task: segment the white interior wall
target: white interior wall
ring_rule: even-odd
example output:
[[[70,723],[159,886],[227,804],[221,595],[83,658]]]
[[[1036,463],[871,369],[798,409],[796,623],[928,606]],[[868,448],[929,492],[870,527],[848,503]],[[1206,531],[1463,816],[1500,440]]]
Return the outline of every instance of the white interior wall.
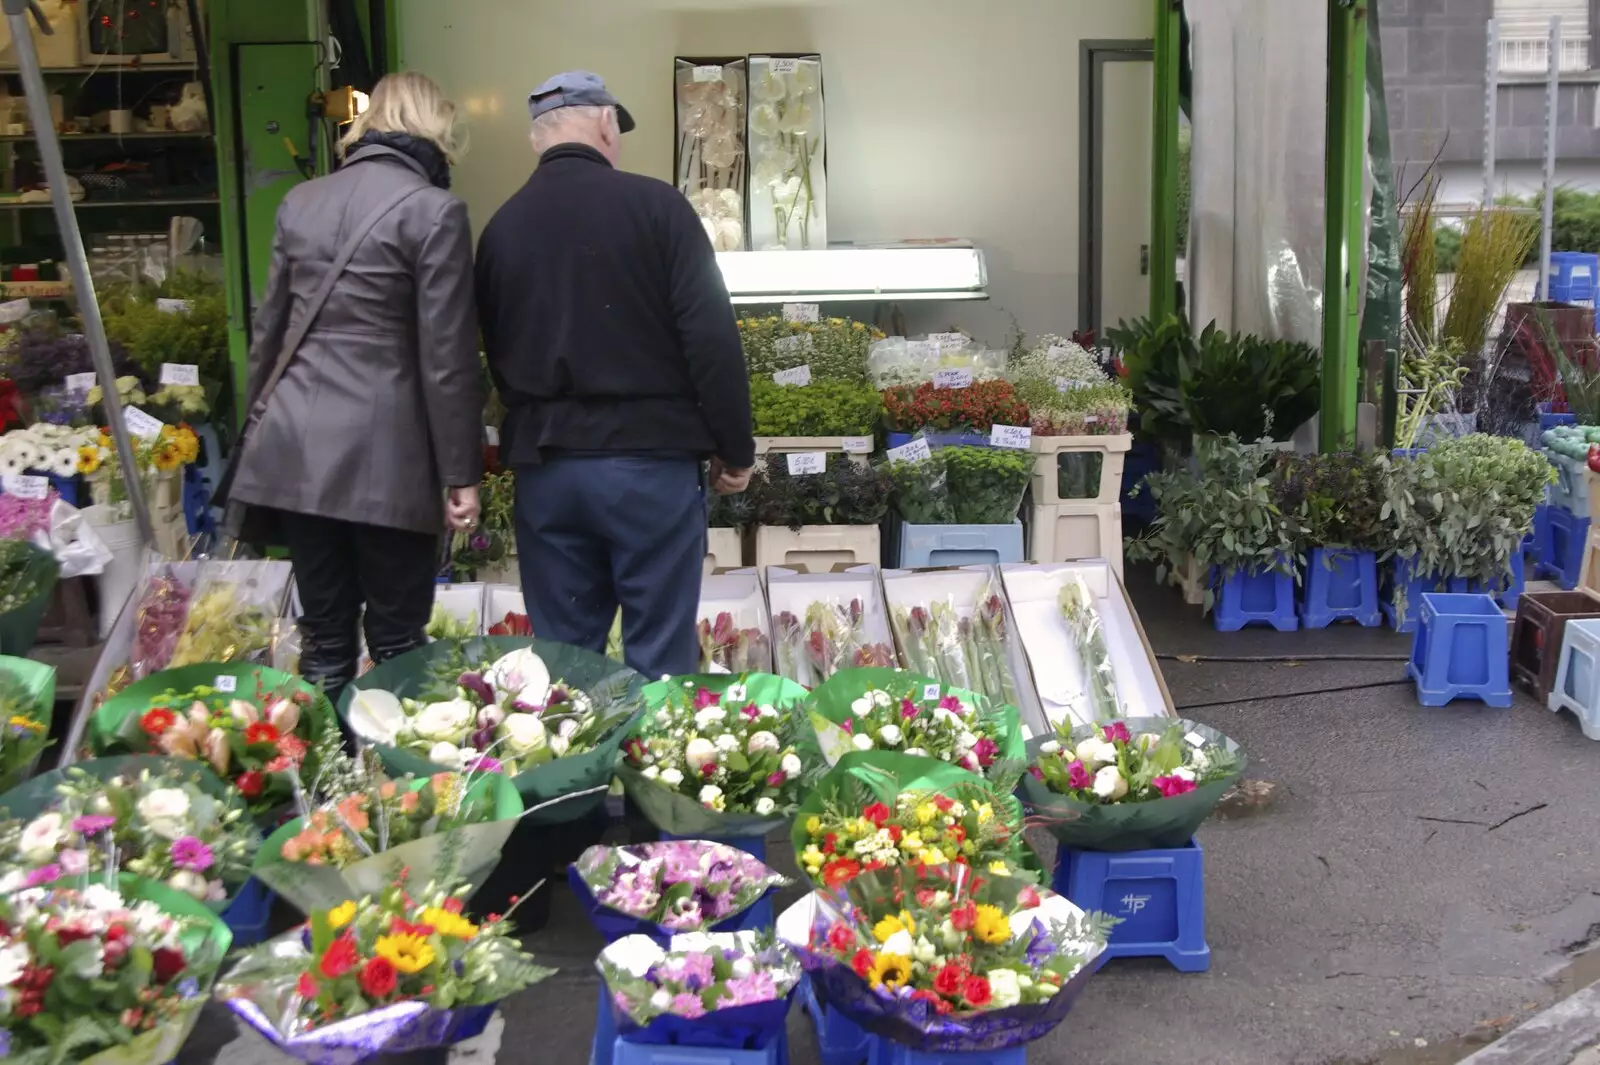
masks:
[[[911,329],[963,327],[995,346],[1005,341],[1013,313],[1025,330],[1066,332],[1077,326],[1079,211],[1079,44],[1084,39],[1146,39],[1152,34],[1151,4],[1134,0],[828,0],[593,0],[586,5],[540,0],[403,0],[400,6],[405,67],[429,74],[466,107],[471,119],[472,149],[457,173],[457,187],[479,227],[532,169],[525,97],[546,75],[575,67],[597,71],[635,116],[640,128],[624,138],[624,167],[669,181],[673,154],[672,57],[815,51],[823,55],[828,133],[829,238],[835,243],[945,236],[972,238],[988,255],[990,302],[905,306]],[[1124,226],[1148,226],[1146,218],[1105,221],[1108,236]]]

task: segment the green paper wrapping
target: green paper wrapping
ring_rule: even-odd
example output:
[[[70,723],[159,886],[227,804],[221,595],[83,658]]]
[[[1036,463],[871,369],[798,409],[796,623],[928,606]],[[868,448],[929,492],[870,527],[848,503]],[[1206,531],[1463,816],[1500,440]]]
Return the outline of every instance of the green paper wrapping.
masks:
[[[149,745],[137,722],[141,715],[162,701],[160,697],[167,691],[187,692],[202,687],[212,687],[218,677],[236,677],[241,697],[252,696],[258,685],[269,691],[286,693],[303,692],[313,696],[312,703],[302,708],[302,719],[307,722],[307,742],[312,744],[332,722],[331,706],[318,688],[294,675],[252,663],[207,663],[158,672],[136,682],[110,698],[92,714],[89,725],[89,744],[95,754],[145,751]]]
[[[535,639],[515,637],[480,637],[458,643],[438,641],[377,666],[347,688],[337,711],[345,720],[356,689],[385,689],[400,698],[421,698],[430,681],[433,669],[461,652],[473,667],[529,646],[546,663],[552,682],[559,680],[584,691],[593,701],[596,711],[607,716],[631,705],[632,711],[590,752],[558,758],[511,778],[527,809],[606,785],[612,778],[618,750],[643,708],[643,677],[616,662],[582,649]],[[583,818],[605,801],[602,793],[557,804],[526,815],[531,824],[556,824]],[[417,752],[374,743],[389,773],[429,775],[441,769]]]
[[[35,720],[44,725],[47,736],[53,720],[56,680],[56,671],[54,667],[24,658],[0,655],[0,670],[12,675],[31,701],[31,709]],[[10,790],[33,773],[43,752],[42,748],[20,765],[16,766],[0,778],[0,790]]]
[[[60,567],[53,554],[32,544],[25,544],[25,553],[31,557],[26,566],[38,574],[40,587],[32,597],[15,608],[0,615],[0,655],[23,656],[34,646],[40,624],[48,608],[59,577]]]
[[[190,779],[186,781],[225,805],[249,813],[238,791],[216,776],[203,761],[152,755],[124,755],[84,761],[37,776],[0,796],[0,811],[14,818],[29,820],[40,815],[58,800],[57,787],[66,781],[70,770],[84,773],[97,780],[105,781],[119,775],[136,776],[147,769],[154,773],[163,773],[176,766]],[[198,904],[213,913],[222,913],[231,905],[234,896],[243,885],[242,881],[233,888],[226,900]],[[141,879],[140,883],[149,883],[166,891],[189,897],[155,882]]]
[[[1183,847],[1247,767],[1247,757],[1233,740],[1206,725],[1167,718],[1139,718],[1124,721],[1131,733],[1163,733],[1177,725],[1204,738],[1207,746],[1222,746],[1238,758],[1235,773],[1202,785],[1184,795],[1143,801],[1106,804],[1087,803],[1053,791],[1029,773],[1021,781],[1022,796],[1036,823],[1047,829],[1062,845],[1073,849],[1116,852]],[[1070,743],[1075,744],[1096,734],[1101,725],[1082,725],[1072,731]],[[1043,736],[1027,743],[1030,758],[1035,757],[1041,745],[1059,737]]]
[[[993,805],[997,817],[1015,830],[1014,864],[1037,873],[1042,866],[1022,835],[1024,815],[1021,801],[991,782],[952,765],[934,759],[885,751],[847,753],[808,793],[791,825],[791,839],[797,859],[808,843],[804,822],[809,816],[820,815],[829,802],[839,805],[864,804],[875,800],[893,806],[898,795],[909,792],[937,793],[966,802],[987,802]]]
[[[851,735],[838,726],[853,715],[852,703],[868,690],[879,689],[898,697],[905,695],[920,703],[927,686],[938,685],[940,698],[952,694],[974,708],[977,721],[1000,747],[996,759],[983,776],[1007,788],[1012,787],[1027,764],[1027,749],[1022,734],[1019,711],[1013,706],[995,704],[984,695],[945,684],[924,675],[884,667],[864,667],[840,671],[811,692],[809,706],[810,716],[822,755],[830,765],[836,765],[845,754],[857,753],[852,745]]]
[[[307,914],[378,894],[397,880],[401,871],[407,869],[416,884],[434,883],[465,884],[464,898],[470,898],[499,864],[503,849],[525,806],[510,779],[500,774],[477,775],[468,789],[468,801],[489,804],[488,819],[411,841],[339,868],[283,860],[282,846],[303,829],[303,818],[295,818],[272,833],[257,854],[253,871],[258,878]],[[412,781],[411,791],[426,785],[426,775]]]
[[[708,809],[692,798],[645,777],[621,760],[615,770],[628,795],[655,827],[671,835],[690,838],[735,839],[763,837],[789,821],[789,814],[762,816],[751,813],[721,813]],[[723,695],[735,683],[744,681],[747,701],[772,706],[789,716],[805,702],[807,691],[794,681],[769,674],[754,673],[746,675],[707,674],[675,677],[645,685],[643,695],[647,709],[629,733],[630,737],[646,731],[671,691],[690,680],[698,687]]]

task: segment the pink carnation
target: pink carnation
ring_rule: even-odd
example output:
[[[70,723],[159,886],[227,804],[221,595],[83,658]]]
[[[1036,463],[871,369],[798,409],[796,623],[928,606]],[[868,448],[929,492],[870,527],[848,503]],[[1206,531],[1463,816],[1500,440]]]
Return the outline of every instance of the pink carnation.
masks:
[[[1074,761],[1069,767],[1068,783],[1072,789],[1087,789],[1093,786],[1093,775],[1087,769],[1082,761]]]
[[[1120,742],[1125,744],[1131,742],[1131,736],[1125,723],[1120,721],[1103,727],[1103,734],[1107,742]]]
[[[1173,797],[1185,794],[1196,789],[1196,783],[1176,776],[1156,777],[1151,784],[1165,797]]]

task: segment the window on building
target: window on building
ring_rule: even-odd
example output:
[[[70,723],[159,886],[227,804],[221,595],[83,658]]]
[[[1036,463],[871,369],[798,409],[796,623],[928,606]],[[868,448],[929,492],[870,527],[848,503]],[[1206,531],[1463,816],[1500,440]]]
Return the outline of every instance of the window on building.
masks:
[[[1591,69],[1590,0],[1496,0],[1494,5],[1500,45],[1500,68],[1503,73],[1543,74],[1549,67],[1549,22],[1553,15],[1561,18],[1561,69],[1566,72]]]

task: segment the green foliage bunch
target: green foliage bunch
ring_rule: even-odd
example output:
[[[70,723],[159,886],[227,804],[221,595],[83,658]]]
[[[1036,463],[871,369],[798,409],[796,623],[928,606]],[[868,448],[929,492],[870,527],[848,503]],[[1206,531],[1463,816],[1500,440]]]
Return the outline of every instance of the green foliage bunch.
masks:
[[[1280,512],[1295,516],[1300,526],[1301,545],[1305,548],[1342,548],[1358,551],[1387,551],[1393,532],[1380,513],[1387,492],[1382,468],[1369,456],[1349,452],[1327,455],[1281,454],[1275,472]]]
[[[763,437],[808,437],[871,436],[875,431],[881,406],[880,394],[868,385],[844,381],[819,381],[807,386],[794,387],[777,385],[769,376],[757,376],[750,381],[754,434]]]
[[[122,346],[149,381],[158,380],[161,363],[191,364],[198,366],[203,379],[221,382],[230,375],[225,293],[220,282],[199,274],[180,272],[160,287],[125,288],[111,292],[102,301],[101,307],[109,340]],[[157,298],[187,299],[190,307],[184,311],[170,312],[159,309]]]
[[[785,462],[771,462],[753,478],[747,493],[753,498],[753,511],[757,523],[768,526],[785,526],[796,530],[805,525],[876,525],[887,514],[890,486],[886,470],[855,462],[843,453],[830,454],[827,469],[821,474],[791,476]]]
[[[883,339],[883,333],[863,323],[842,318],[829,318],[813,323],[787,322],[780,316],[751,316],[739,320],[738,324],[748,369],[752,380],[764,377],[770,379],[773,373],[806,365],[810,367],[813,381],[868,382],[867,357],[870,343]]]
[[[978,447],[955,447],[940,450],[946,464],[950,498],[957,524],[1007,524],[1015,520],[1033,470],[1034,458],[1032,452],[1009,449]]]

